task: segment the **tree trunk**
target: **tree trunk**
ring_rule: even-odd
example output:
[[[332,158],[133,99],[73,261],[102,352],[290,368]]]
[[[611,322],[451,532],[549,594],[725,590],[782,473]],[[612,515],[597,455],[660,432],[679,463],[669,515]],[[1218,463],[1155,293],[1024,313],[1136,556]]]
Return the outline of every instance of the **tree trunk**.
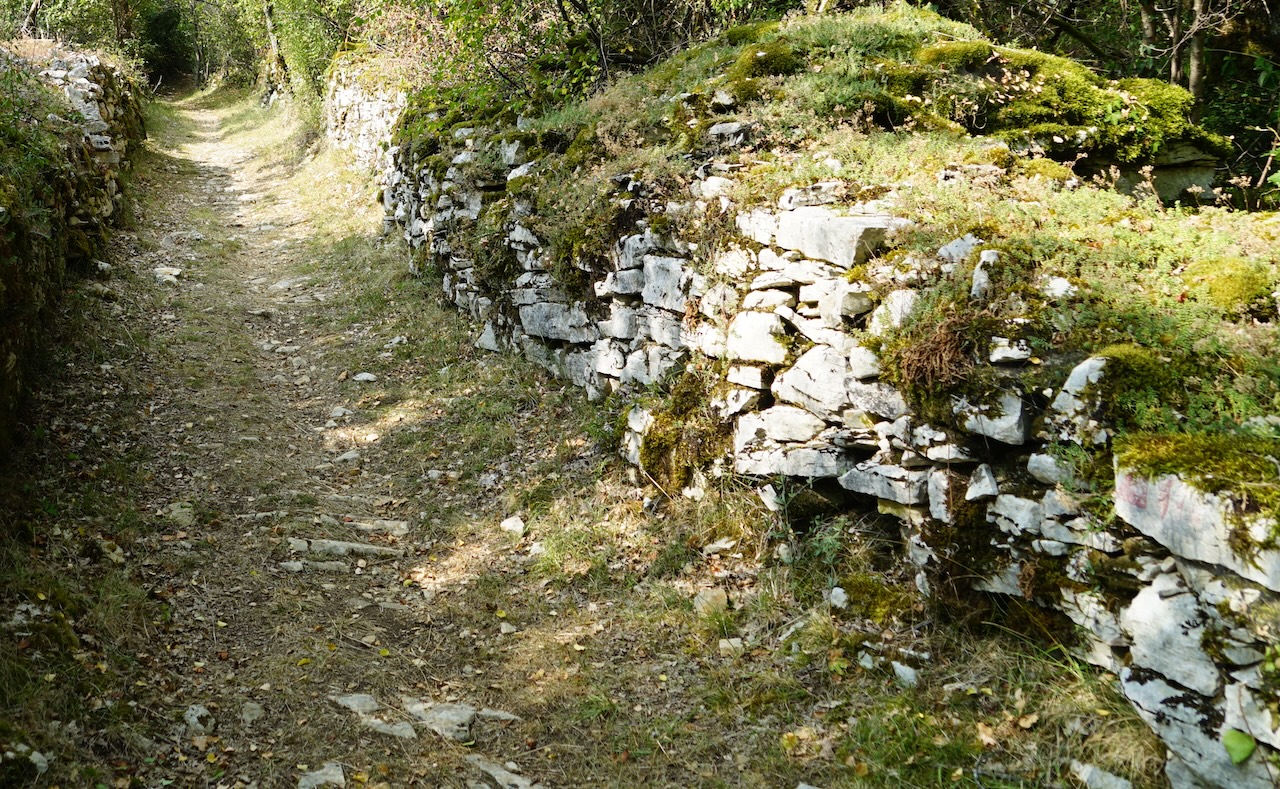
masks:
[[[1140,0],[1140,14],[1142,34],[1142,42],[1148,54],[1159,48],[1159,33],[1157,21],[1158,14],[1154,0]]]
[[[264,13],[268,44],[268,62],[266,70],[266,75],[269,91],[276,85],[283,87],[287,82],[287,65],[281,52],[279,41],[275,31],[274,20],[274,6],[269,2],[264,5]]]
[[[192,0],[191,5],[191,10],[193,33],[194,76],[198,88],[202,83],[201,75],[202,73],[202,65],[201,46],[199,26],[199,9],[197,4],[197,0]]]
[[[24,20],[19,30],[20,37],[31,37],[35,20],[42,6],[42,0],[33,0]]]
[[[1211,23],[1210,17],[1209,0],[1193,0],[1190,34],[1187,49],[1188,60],[1187,77],[1187,86],[1194,99],[1193,118],[1198,120],[1205,96],[1206,80],[1206,41]]]

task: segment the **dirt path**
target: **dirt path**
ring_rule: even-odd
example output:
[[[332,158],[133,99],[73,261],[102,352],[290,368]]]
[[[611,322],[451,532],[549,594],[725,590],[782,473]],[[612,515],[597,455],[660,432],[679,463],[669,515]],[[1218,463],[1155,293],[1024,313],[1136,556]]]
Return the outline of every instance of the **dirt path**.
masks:
[[[381,246],[367,232],[380,224],[364,198],[368,188],[334,166],[279,150],[287,131],[250,108],[235,113],[185,101],[160,129],[134,186],[141,199],[139,227],[118,237],[115,276],[102,291],[141,355],[120,359],[108,343],[97,371],[142,412],[69,425],[68,440],[89,452],[105,443],[128,458],[115,471],[122,489],[96,539],[102,552],[83,566],[117,564],[159,604],[142,627],[128,660],[140,676],[119,700],[99,699],[97,707],[122,702],[142,713],[125,742],[101,743],[117,767],[145,785],[220,786],[423,785],[529,785],[511,758],[536,753],[541,744],[517,732],[521,717],[500,708],[510,679],[493,668],[519,644],[501,604],[505,575],[520,576],[528,551],[501,529],[504,479],[518,465],[529,475],[543,460],[597,462],[575,449],[557,451],[559,430],[572,439],[576,397],[562,397],[530,370],[474,357],[465,325],[426,299],[396,244]]]
[[[227,140],[231,123],[210,109],[182,109],[179,124],[191,130],[156,183],[161,195],[138,236],[165,297],[155,333],[171,363],[159,370],[147,428],[151,442],[168,445],[157,457],[151,510],[168,525],[131,546],[170,615],[150,657],[159,670],[174,745],[161,751],[170,768],[223,785],[325,785],[342,781],[461,785],[486,773],[463,765],[467,757],[513,787],[524,780],[506,776],[508,755],[485,751],[519,717],[491,707],[496,678],[484,678],[485,650],[436,598],[512,561],[483,543],[442,544],[442,516],[452,514],[435,499],[462,484],[466,468],[423,469],[417,456],[403,457],[390,445],[401,430],[426,430],[425,403],[404,402],[395,387],[424,375],[408,355],[395,353],[410,338],[381,331],[387,309],[373,304],[362,317],[357,289],[371,285],[360,267],[390,262],[339,238],[322,212],[349,210],[337,172],[321,173],[311,188],[328,192],[326,203]],[[455,493],[467,514],[483,518],[494,504],[463,491]],[[442,548],[450,554],[450,570],[437,572]]]

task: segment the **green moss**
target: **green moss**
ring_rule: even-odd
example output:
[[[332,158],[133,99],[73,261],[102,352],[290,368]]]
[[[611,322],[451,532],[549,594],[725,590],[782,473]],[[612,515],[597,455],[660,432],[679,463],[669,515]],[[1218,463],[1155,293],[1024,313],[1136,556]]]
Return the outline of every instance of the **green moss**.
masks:
[[[1204,259],[1191,264],[1183,275],[1184,282],[1197,290],[1201,298],[1228,313],[1241,314],[1258,311],[1270,314],[1275,313],[1275,302],[1272,296],[1275,284],[1275,276],[1271,268],[1263,263],[1238,257]]]
[[[777,31],[779,27],[779,23],[775,21],[761,21],[732,27],[722,33],[720,39],[725,43],[732,46],[740,46],[744,44],[753,44],[758,42],[763,38]]]
[[[731,425],[718,418],[709,407],[709,384],[703,376],[693,371],[685,371],[674,383],[663,407],[653,413],[654,422],[644,436],[640,450],[641,468],[668,493],[674,494],[687,485],[695,472],[727,450],[731,437]]]
[[[1053,182],[1065,182],[1074,176],[1070,168],[1049,158],[1038,157],[1024,160],[1020,164],[1019,169],[1023,175],[1030,177],[1041,177]]]
[[[917,594],[914,589],[907,589],[887,583],[884,576],[873,573],[863,572],[840,576],[839,583],[848,595],[849,601],[847,610],[850,615],[868,619],[882,627],[895,617],[900,617],[910,612],[917,599]]]
[[[1091,393],[1099,398],[1103,417],[1121,430],[1143,430],[1166,429],[1178,422],[1177,411],[1185,402],[1184,374],[1179,365],[1149,349],[1130,344],[1118,344],[1103,348],[1094,354],[1107,360],[1103,374]]]
[[[564,165],[572,169],[595,162],[602,157],[603,151],[597,133],[596,124],[591,124],[580,130],[576,135],[564,154]]]
[[[797,72],[803,65],[803,61],[788,39],[778,38],[769,41],[744,47],[735,63],[726,73],[729,82],[741,81],[745,79],[787,75]]]
[[[957,70],[978,70],[985,66],[992,58],[995,51],[991,43],[984,41],[953,41],[926,47],[916,53],[915,60],[922,65]]]

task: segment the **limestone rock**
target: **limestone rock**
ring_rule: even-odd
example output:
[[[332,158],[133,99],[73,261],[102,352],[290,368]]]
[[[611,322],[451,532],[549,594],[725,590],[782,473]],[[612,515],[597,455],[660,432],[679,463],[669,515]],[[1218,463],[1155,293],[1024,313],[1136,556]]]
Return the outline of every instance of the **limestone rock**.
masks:
[[[1208,699],[1168,683],[1151,673],[1125,667],[1121,673],[1121,687],[1139,714],[1167,746],[1170,760],[1166,770],[1174,789],[1199,789],[1204,786],[1237,789],[1273,789],[1280,781],[1280,770],[1255,756],[1240,765],[1233,765],[1220,741],[1224,727],[1221,716]]]
[[[844,269],[866,260],[882,243],[891,224],[887,216],[841,216],[828,209],[816,207],[804,207],[779,213],[776,240],[778,247],[799,251],[807,257],[828,261]]]
[[[763,421],[764,432],[771,440],[781,442],[805,442],[812,439],[825,428],[825,423],[807,411],[793,406],[775,406],[758,413],[758,417]]]
[[[839,478],[839,482],[845,489],[902,504],[914,506],[924,504],[927,497],[926,488],[929,474],[925,471],[912,471],[898,466],[864,462],[857,465]]]
[[[714,141],[723,147],[732,148],[740,146],[746,142],[754,128],[754,123],[743,121],[733,121],[731,122],[723,122],[712,125],[707,132],[708,136]]]
[[[362,715],[370,714],[381,708],[380,703],[371,694],[346,694],[346,695],[330,697],[334,702],[344,708]]]
[[[508,517],[499,524],[499,529],[511,535],[516,539],[520,539],[525,535],[527,528],[525,522],[519,515]]]
[[[1108,435],[1107,431],[1092,418],[1098,404],[1088,397],[1088,390],[1102,379],[1107,359],[1100,357],[1090,357],[1073,368],[1066,381],[1051,404],[1046,419],[1046,428],[1053,437],[1087,446],[1106,442]]]
[[[758,367],[738,365],[734,365],[729,368],[726,379],[729,383],[758,390],[763,390],[769,387],[764,370]]]
[[[994,336],[991,340],[989,355],[989,361],[994,364],[1002,364],[1019,363],[1029,360],[1032,355],[1031,349],[1025,340],[1018,339],[1012,340],[1004,337]]]
[[[345,778],[342,765],[335,762],[327,762],[320,769],[302,774],[299,778],[297,785],[298,789],[319,789],[327,786],[346,787]]]
[[[1021,397],[1014,392],[1002,392],[996,404],[992,405],[974,405],[965,400],[958,401],[953,409],[962,420],[962,427],[967,431],[1011,445],[1021,445],[1027,441],[1030,419]]]
[[[886,295],[880,304],[872,312],[867,325],[867,332],[878,337],[893,329],[901,327],[915,308],[919,297],[918,291],[910,290],[895,290]]]
[[[693,607],[696,614],[706,616],[722,612],[728,609],[728,596],[724,589],[717,588],[699,590],[693,600]]]
[[[1039,535],[1043,514],[1041,504],[1037,501],[1009,494],[999,494],[988,508],[988,519],[997,525],[1002,532],[1013,535]]]
[[[943,261],[955,264],[963,263],[982,242],[984,241],[970,233],[945,245],[938,250],[937,257]]]
[[[778,216],[772,212],[761,210],[752,210],[736,215],[736,226],[741,233],[752,240],[767,246],[773,243],[773,238],[778,226]]]
[[[1121,614],[1120,623],[1130,642],[1133,664],[1156,672],[1168,679],[1207,697],[1216,695],[1220,682],[1219,672],[1201,646],[1208,620],[1197,601],[1176,574],[1161,574],[1139,593]]]
[[[865,383],[850,377],[845,386],[849,408],[854,412],[874,415],[889,420],[895,420],[908,413],[909,409],[901,393],[891,385],[879,382]]]
[[[810,349],[797,360],[796,364],[777,378],[773,383],[772,392],[778,400],[799,405],[823,420],[835,421],[842,410],[850,404],[846,379],[849,372],[846,357],[830,346],[819,345]]]
[[[721,394],[713,395],[710,401],[711,407],[723,418],[728,419],[754,408],[759,402],[761,394],[758,390],[739,387],[732,387]]]
[[[467,761],[483,773],[489,777],[490,781],[502,789],[543,789],[543,785],[532,781],[512,771],[509,767],[515,767],[510,763],[506,766],[500,765],[475,754],[466,756]],[[488,786],[489,782],[484,785]]]
[[[575,343],[590,343],[597,339],[599,331],[581,304],[566,305],[557,303],[542,302],[519,307],[519,315],[522,327],[526,333],[532,336]]]
[[[1091,764],[1086,764],[1073,759],[1070,764],[1071,772],[1086,789],[1133,789],[1130,781]]]
[[[860,381],[866,381],[878,377],[881,371],[879,359],[875,352],[862,346],[854,346],[849,354],[849,367],[852,376]]]
[[[1254,517],[1236,517],[1231,499],[1201,491],[1174,474],[1151,479],[1124,468],[1117,468],[1114,498],[1116,514],[1124,521],[1180,557],[1226,568],[1273,591],[1280,591],[1280,551],[1270,548],[1257,550],[1251,555],[1241,555],[1232,545],[1238,545],[1242,535],[1254,544],[1265,544],[1276,525],[1270,520]]]
[[[217,726],[217,722],[207,707],[202,704],[192,704],[184,711],[183,718],[188,733],[194,735],[202,735],[214,732]]]
[[[852,283],[842,280],[836,280],[833,286],[818,298],[818,307],[821,318],[828,328],[837,329],[844,328],[844,318],[854,318],[871,311],[875,305],[872,288],[864,283]]]
[[[734,471],[739,474],[767,477],[779,475],[804,479],[818,479],[838,477],[852,467],[853,461],[845,456],[842,450],[833,446],[805,446],[783,447],[775,445],[759,449],[746,450],[734,456]]]
[[[736,289],[725,283],[716,283],[707,289],[700,300],[699,309],[704,316],[712,320],[726,320],[734,311],[739,303],[739,296]],[[744,305],[745,310],[749,308]]]
[[[1052,455],[1041,453],[1034,453],[1028,458],[1027,469],[1029,474],[1038,481],[1050,485],[1056,485],[1062,483],[1068,483],[1072,480],[1069,471],[1061,467]]]
[[[769,288],[753,290],[744,297],[742,303],[742,309],[747,310],[772,311],[780,306],[791,307],[796,306],[796,297],[788,291]]]
[[[447,739],[459,742],[467,742],[472,739],[471,729],[478,712],[470,705],[455,703],[425,704],[416,699],[405,697],[403,703],[406,711],[428,728]]]
[[[792,210],[800,207],[825,205],[837,202],[840,194],[844,187],[843,183],[839,181],[826,181],[812,184],[805,187],[793,187],[784,191],[778,202],[778,207],[784,210]]]
[[[1269,708],[1268,703],[1274,703],[1274,695],[1265,691],[1257,691],[1244,682],[1236,682],[1227,686],[1225,693],[1225,709],[1226,713],[1225,728],[1248,732],[1260,742],[1280,750],[1280,716]]]
[[[683,259],[650,255],[643,258],[642,267],[644,282],[641,295],[645,303],[663,309],[683,314],[686,302],[691,295],[702,295],[698,293],[690,294],[691,289],[696,290],[694,272],[686,268]]]
[[[726,347],[726,354],[730,360],[750,361],[780,364],[787,358],[787,347],[779,340],[785,333],[781,318],[771,313],[753,312],[742,312],[735,316],[729,326]]]

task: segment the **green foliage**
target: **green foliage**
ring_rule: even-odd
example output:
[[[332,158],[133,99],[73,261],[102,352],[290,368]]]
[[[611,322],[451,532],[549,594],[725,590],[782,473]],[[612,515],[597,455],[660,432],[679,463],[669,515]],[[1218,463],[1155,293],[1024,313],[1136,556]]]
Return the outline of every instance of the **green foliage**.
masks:
[[[1109,422],[1123,429],[1151,430],[1164,428],[1176,424],[1178,409],[1186,403],[1186,394],[1182,386],[1183,377],[1171,358],[1160,356],[1157,352],[1131,344],[1117,344],[1096,351],[1095,355],[1107,361],[1102,379],[1097,385],[1104,412]]]
[[[1249,734],[1236,729],[1229,729],[1222,734],[1222,743],[1232,763],[1238,765],[1248,760],[1256,749],[1257,744],[1255,738]]]

